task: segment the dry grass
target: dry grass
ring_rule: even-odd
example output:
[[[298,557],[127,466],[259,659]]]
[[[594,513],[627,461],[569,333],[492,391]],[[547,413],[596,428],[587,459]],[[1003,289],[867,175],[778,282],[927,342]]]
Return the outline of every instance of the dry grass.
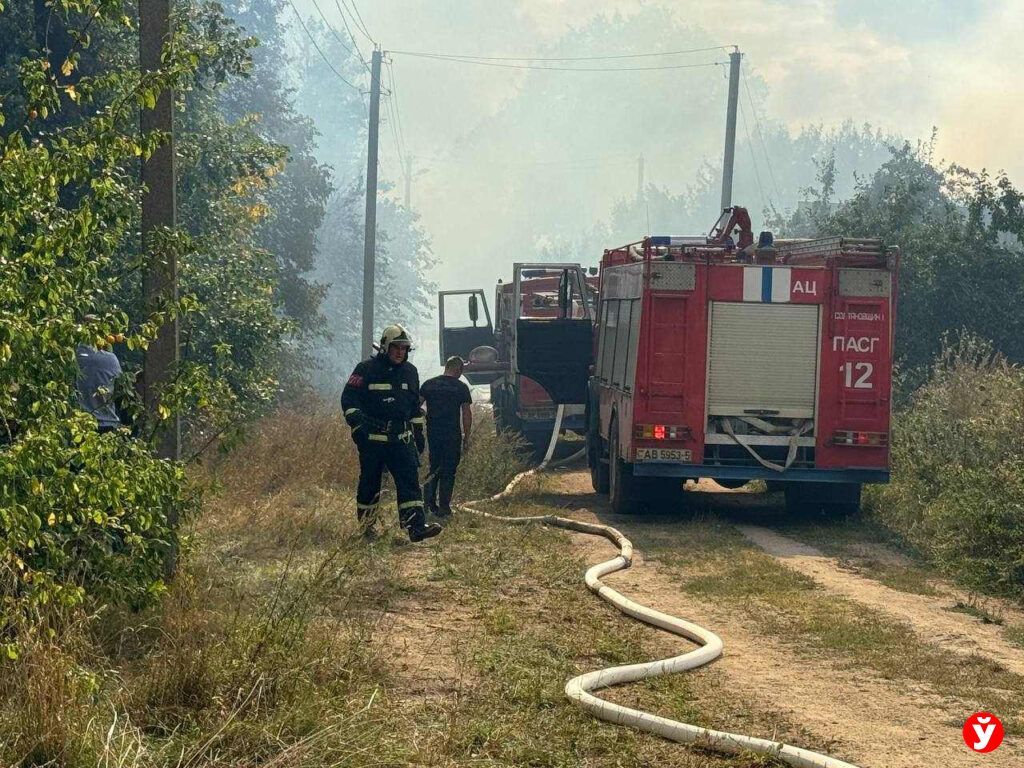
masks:
[[[252,441],[216,465],[199,468],[196,481],[211,489],[203,515],[194,525],[179,574],[158,609],[137,615],[98,610],[97,615],[68,627],[51,642],[27,649],[21,658],[4,666],[0,679],[0,764],[83,766],[117,766],[362,765],[386,753],[371,735],[381,730],[379,708],[385,705],[383,671],[370,643],[375,619],[402,586],[388,542],[369,549],[355,536],[351,497],[355,458],[342,419],[329,411],[284,412],[260,425]],[[400,744],[396,743],[395,764],[404,762]]]
[[[1024,702],[1024,679],[982,656],[953,654],[918,638],[911,627],[864,606],[820,589],[813,580],[776,562],[774,558],[749,544],[734,529],[707,520],[674,527],[671,539],[664,539],[655,533],[646,541],[637,541],[650,556],[685,568],[684,590],[727,605],[746,618],[756,631],[772,636],[811,657],[826,657],[872,671],[885,679],[912,681],[926,685],[939,694],[957,697],[977,709],[989,711],[1020,712]],[[1004,721],[1009,732],[1024,733],[1024,721],[1017,718]],[[679,551],[686,552],[685,563],[679,559]]]
[[[220,462],[200,469],[197,480],[213,490],[193,530],[179,574],[159,608],[140,614],[100,611],[0,669],[0,765],[149,768],[233,768],[252,765],[292,768],[428,765],[643,766],[668,763],[695,768],[748,768],[766,763],[750,758],[719,759],[595,721],[564,702],[564,679],[594,665],[645,659],[644,639],[652,632],[611,612],[581,587],[582,568],[567,537],[538,527],[512,530],[472,519],[454,521],[439,540],[416,548],[394,535],[369,546],[355,535],[352,505],[353,451],[336,412],[318,414],[286,413],[261,425],[252,442]],[[698,678],[676,677],[623,693],[660,712],[709,721],[776,723],[777,714],[751,711],[708,670]],[[476,497],[497,492],[522,465],[522,446],[495,434],[481,418],[461,475],[460,496]],[[409,692],[395,659],[394,615],[401,613],[418,633],[439,625],[436,636],[415,638],[448,681],[430,697]],[[455,644],[445,668],[429,648],[442,637]],[[459,629],[443,629],[458,614]]]

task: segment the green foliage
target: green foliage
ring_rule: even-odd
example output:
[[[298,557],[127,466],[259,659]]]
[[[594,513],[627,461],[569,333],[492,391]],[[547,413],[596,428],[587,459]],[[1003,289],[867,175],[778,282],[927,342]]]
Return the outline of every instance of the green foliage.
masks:
[[[834,165],[827,160],[819,165],[819,188],[806,193],[813,203],[786,219],[774,222],[784,236],[808,236],[829,234],[875,237],[902,248],[895,352],[910,386],[918,383],[941,348],[943,334],[963,328],[993,341],[995,348],[1015,362],[1024,361],[1024,319],[1013,309],[1024,289],[1024,216],[1021,212],[1021,194],[1003,173],[994,177],[957,166],[939,168],[932,160],[930,143],[914,147],[908,144],[892,149],[890,158],[873,176],[863,179],[850,199],[837,204],[833,201]]]
[[[179,465],[153,458],[148,445],[168,419],[182,417],[193,451],[232,434],[276,397],[284,340],[294,325],[281,311],[281,262],[261,245],[260,229],[271,214],[275,179],[287,165],[287,150],[260,135],[258,116],[229,120],[219,106],[222,94],[248,72],[253,41],[213,3],[176,3],[174,43],[166,49],[160,71],[141,75],[137,63],[138,41],[131,9],[120,2],[61,0],[26,14],[24,3],[0,13],[0,80],[7,88],[0,107],[0,503],[0,598],[4,607],[0,638],[12,654],[24,631],[44,627],[58,615],[52,609],[84,602],[139,604],[162,591],[163,555],[176,537],[174,523],[195,509]],[[155,233],[144,254],[141,243],[139,163],[166,137],[138,135],[139,109],[151,106],[168,87],[176,92],[180,229]],[[135,433],[97,435],[94,420],[76,409],[74,348],[81,343],[107,348],[119,334],[126,339],[116,350],[128,374],[117,387],[136,417]],[[130,385],[146,347],[173,313],[179,317],[183,358],[152,417],[143,415]],[[173,252],[178,261],[181,301],[150,307],[142,301],[141,276],[151,262]]]
[[[75,408],[75,346],[81,343],[106,346],[109,333],[126,333],[130,347],[145,348],[172,306],[130,325],[127,314],[110,300],[123,273],[122,248],[135,226],[140,191],[133,170],[139,156],[149,153],[158,137],[138,137],[135,107],[150,102],[162,89],[185,86],[193,74],[198,52],[185,43],[166,56],[163,70],[142,76],[133,68],[78,73],[76,50],[88,45],[90,35],[116,37],[124,24],[121,3],[104,1],[51,3],[73,44],[58,72],[45,54],[26,50],[18,63],[19,85],[15,101],[24,111],[5,111],[10,132],[2,137],[0,164],[0,526],[0,598],[3,602],[2,639],[11,655],[22,630],[43,626],[55,607],[75,605],[89,592],[99,598],[136,603],[160,591],[163,553],[175,535],[169,522],[189,511],[179,466],[153,458],[145,445],[118,434],[97,435],[94,420]],[[30,124],[36,119],[54,118],[69,107],[77,117],[65,123],[52,119],[48,130],[35,133]],[[162,236],[159,248],[184,248],[188,243],[170,232]]]
[[[994,351],[993,345],[968,334],[956,339],[946,338],[944,349],[927,382],[914,394],[908,409],[896,418],[893,451],[894,481],[876,492],[872,506],[874,514],[952,574],[974,589],[1005,594],[1024,595],[1024,370]]]

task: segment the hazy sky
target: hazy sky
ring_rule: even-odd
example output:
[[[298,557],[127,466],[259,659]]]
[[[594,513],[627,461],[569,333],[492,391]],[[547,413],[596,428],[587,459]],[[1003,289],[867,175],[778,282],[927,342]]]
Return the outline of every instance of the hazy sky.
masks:
[[[646,8],[666,8],[685,26],[698,27],[720,44],[737,44],[744,53],[746,73],[763,79],[768,93],[763,106],[768,117],[795,129],[809,123],[837,124],[849,117],[910,138],[927,138],[933,125],[939,128],[938,156],[977,168],[1005,169],[1020,183],[1024,178],[1024,158],[1017,153],[1017,124],[1024,110],[1024,48],[1018,43],[1024,30],[1024,2],[1017,0],[691,0],[635,2],[611,0],[360,0],[358,4],[367,26],[385,50],[454,53],[488,56],[552,55],[552,46],[599,15],[631,17]],[[423,173],[414,184],[413,199],[442,261],[435,277],[446,286],[475,280],[487,288],[509,265],[451,257],[464,251],[466,236],[478,236],[500,211],[477,211],[478,202],[502,184],[500,170],[467,177],[466,170],[453,168],[473,131],[511,101],[529,73],[510,69],[464,66],[394,54],[393,58],[406,145]],[[599,152],[606,173],[618,163],[622,191],[635,184],[635,145],[626,137],[611,136]],[[676,90],[662,94],[665,99],[687,99],[711,81],[681,70]],[[720,128],[694,144],[694,159],[720,163]],[[398,177],[395,145],[387,132],[382,137],[382,174]],[[596,217],[614,203],[614,185],[604,185],[588,199]],[[530,158],[527,136],[519,142],[501,149],[503,163]],[[335,3],[319,0],[320,6],[335,24],[339,17]],[[630,88],[624,73],[609,75],[610,86]],[[645,41],[627,40],[621,48],[634,53]],[[651,46],[664,51],[672,42],[659,39]],[[651,163],[651,179],[663,185],[655,164]],[[300,0],[300,6],[314,13],[310,0]],[[581,77],[551,72],[542,77]]]

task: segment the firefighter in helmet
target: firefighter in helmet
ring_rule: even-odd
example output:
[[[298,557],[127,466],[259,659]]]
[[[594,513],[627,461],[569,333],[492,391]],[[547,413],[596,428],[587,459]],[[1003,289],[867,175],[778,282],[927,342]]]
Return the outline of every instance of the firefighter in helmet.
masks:
[[[359,452],[360,474],[356,498],[358,518],[365,536],[372,537],[379,503],[382,477],[385,467],[393,477],[397,494],[400,525],[405,528],[411,541],[417,542],[437,535],[443,530],[439,525],[425,522],[424,506],[418,476],[419,458],[425,447],[424,426],[425,420],[420,404],[418,371],[408,358],[412,345],[411,335],[398,324],[384,328],[376,356],[358,364],[346,383],[341,398],[342,409]]]

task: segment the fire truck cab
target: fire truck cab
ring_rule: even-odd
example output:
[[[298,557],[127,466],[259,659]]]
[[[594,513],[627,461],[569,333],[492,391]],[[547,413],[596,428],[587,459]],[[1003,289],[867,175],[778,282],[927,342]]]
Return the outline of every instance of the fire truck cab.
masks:
[[[495,293],[495,313],[493,322],[482,289],[439,292],[440,351],[442,362],[453,354],[468,360],[465,374],[470,384],[489,384],[497,429],[521,433],[538,453],[547,446],[553,428],[557,405],[564,404],[563,429],[583,434],[586,428],[584,413],[588,378],[593,359],[593,326],[596,303],[596,277],[588,277],[580,264],[515,263],[511,283],[498,282]]]
[[[588,459],[595,491],[609,494],[614,511],[629,513],[681,490],[686,479],[710,478],[729,488],[760,478],[785,491],[787,507],[846,513],[859,507],[862,484],[888,481],[893,334],[898,250],[871,239],[831,238],[773,243],[770,233],[762,233],[760,240],[739,249],[729,237],[652,237],[604,252],[600,273],[600,303],[596,334],[596,362],[587,397]]]

